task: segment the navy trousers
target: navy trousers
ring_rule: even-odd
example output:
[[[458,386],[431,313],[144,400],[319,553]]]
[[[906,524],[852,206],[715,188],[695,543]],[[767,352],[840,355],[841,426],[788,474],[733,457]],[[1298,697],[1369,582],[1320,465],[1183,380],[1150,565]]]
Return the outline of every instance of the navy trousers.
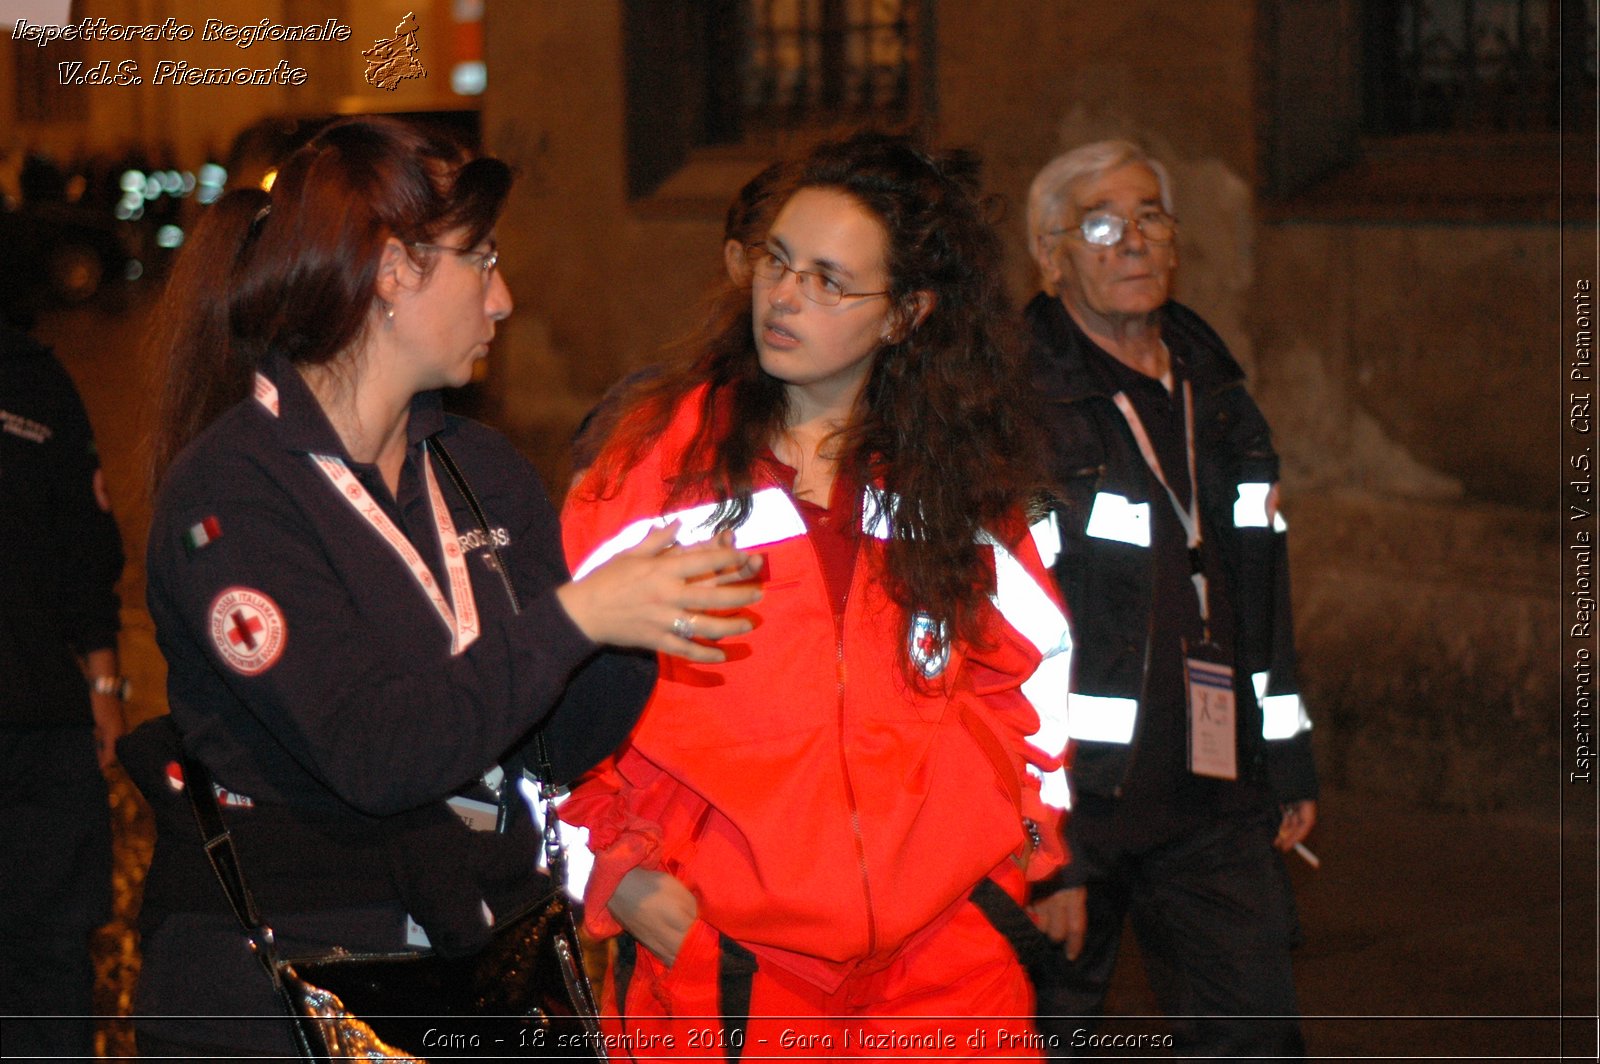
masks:
[[[4,1052],[8,1059],[85,1059],[93,1056],[94,1018],[91,934],[111,916],[111,833],[106,782],[98,769],[92,728],[83,726],[29,729],[0,729],[0,852],[6,853],[7,869],[0,877],[0,1015],[5,1015]]]
[[[1109,822],[1078,824],[1078,859],[1088,865],[1088,933],[1084,950],[1075,962],[1061,962],[1055,976],[1039,987],[1040,1030],[1055,1034],[1060,1057],[1069,1057],[1100,1015],[1118,957],[1125,924],[1131,924],[1154,995],[1170,1023],[1176,1055],[1236,1060],[1297,1058],[1304,1055],[1290,954],[1299,937],[1298,923],[1282,857],[1273,847],[1277,818],[1265,815],[1245,818],[1219,818],[1168,842],[1137,849],[1121,845]]]

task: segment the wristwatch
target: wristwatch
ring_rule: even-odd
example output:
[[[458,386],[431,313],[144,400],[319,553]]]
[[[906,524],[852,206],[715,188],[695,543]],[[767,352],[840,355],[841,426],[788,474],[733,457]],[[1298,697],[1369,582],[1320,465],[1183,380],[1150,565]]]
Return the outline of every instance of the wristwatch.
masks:
[[[100,695],[112,695],[125,702],[130,697],[131,685],[127,679],[121,676],[97,676],[92,679],[91,686],[93,693]]]

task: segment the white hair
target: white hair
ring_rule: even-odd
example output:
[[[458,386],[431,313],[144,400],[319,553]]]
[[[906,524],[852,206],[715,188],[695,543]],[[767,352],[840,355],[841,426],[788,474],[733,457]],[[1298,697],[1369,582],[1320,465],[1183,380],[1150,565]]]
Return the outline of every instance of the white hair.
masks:
[[[1062,204],[1076,186],[1099,177],[1123,166],[1136,163],[1148,167],[1157,178],[1162,206],[1167,213],[1174,213],[1170,178],[1165,167],[1136,144],[1123,140],[1105,140],[1082,145],[1053,159],[1038,172],[1029,189],[1026,218],[1028,247],[1035,259],[1039,254],[1039,239],[1058,217]]]

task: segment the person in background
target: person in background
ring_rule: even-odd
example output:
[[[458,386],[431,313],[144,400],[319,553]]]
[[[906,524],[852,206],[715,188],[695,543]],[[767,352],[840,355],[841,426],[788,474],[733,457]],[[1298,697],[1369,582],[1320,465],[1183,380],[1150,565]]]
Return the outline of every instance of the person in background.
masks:
[[[783,176],[784,164],[780,161],[769,164],[743,185],[729,205],[724,218],[723,254],[725,269],[730,282],[737,286],[750,282],[749,246],[760,239],[765,232],[774,210],[773,196]]]
[[[724,218],[723,261],[729,282],[736,287],[749,284],[749,278],[748,246],[761,237],[771,213],[771,195],[781,175],[782,163],[772,163],[744,184],[729,205]],[[612,385],[593,408],[585,415],[574,432],[571,445],[572,473],[571,483],[575,485],[593,462],[600,449],[615,428],[618,417],[634,391],[659,376],[667,367],[662,363],[652,363],[632,371]]]
[[[125,730],[122,700],[126,685],[118,674],[119,601],[115,588],[125,562],[86,411],[68,374],[48,349],[0,319],[0,833],[7,870],[0,877],[0,1013],[5,1015],[4,1051],[8,1059],[84,1059],[94,1055],[92,931],[111,918],[111,832],[105,771],[115,762],[114,744]]]
[[[607,1030],[637,1058],[729,1050],[843,1058],[1037,1056],[1030,982],[1000,924],[1019,917],[1027,883],[1059,866],[1063,731],[1048,709],[1065,706],[1069,635],[1025,519],[1040,479],[1027,444],[1026,383],[1000,280],[998,241],[977,195],[976,160],[962,153],[931,155],[901,137],[867,134],[821,145],[781,177],[763,238],[748,248],[749,286],[727,288],[718,321],[698,357],[661,375],[630,408],[563,510],[568,557],[580,575],[664,525],[689,542],[724,531],[765,558],[766,590],[753,631],[726,639],[727,660],[713,665],[662,661],[661,679],[636,729],[617,756],[575,786],[561,817],[588,829],[596,861],[586,894],[586,922],[593,933],[620,938],[604,1001]],[[674,625],[688,639],[716,617],[686,610]]]
[[[507,167],[396,119],[358,118],[332,124],[285,162],[271,191],[238,189],[209,209],[169,282],[164,398],[155,449],[158,489],[148,551],[149,605],[168,670],[170,713],[185,748],[213,774],[254,896],[284,955],[431,946],[448,957],[481,949],[498,919],[516,914],[548,889],[536,867],[540,842],[524,802],[513,802],[507,831],[477,830],[452,811],[456,797],[494,802],[494,767],[524,751],[536,726],[547,737],[556,781],[568,781],[608,753],[625,736],[654,680],[653,654],[720,663],[715,641],[750,629],[737,611],[761,597],[749,581],[758,564],[720,540],[683,550],[664,529],[574,582],[560,554],[558,520],[531,467],[497,432],[441,411],[439,389],[466,384],[512,306],[493,234],[512,177]],[[180,813],[158,837],[141,916],[145,957],[136,1004],[141,1052],[167,1056],[293,1055],[290,1028]],[[162,755],[141,752],[141,788],[154,805],[173,801]],[[694,643],[673,628],[685,610],[710,611]],[[482,529],[452,467],[475,494],[488,527]]]
[[[1034,908],[1045,930],[1066,945],[1068,968],[1040,1011],[1074,1017],[1099,1014],[1129,917],[1154,993],[1171,1019],[1178,1055],[1285,1059],[1303,1054],[1290,956],[1299,931],[1281,854],[1301,843],[1315,822],[1317,789],[1307,717],[1296,693],[1284,525],[1276,506],[1278,461],[1268,428],[1223,340],[1193,311],[1170,298],[1178,232],[1166,170],[1134,144],[1112,141],[1084,145],[1048,163],[1031,184],[1027,234],[1045,290],[1028,304],[1035,387],[1044,403],[1043,437],[1049,449],[1063,549],[1053,570],[1074,619],[1076,646],[1069,724],[1073,742],[1074,807],[1067,829],[1071,864]],[[1072,1018],[1058,1031],[1065,1040],[1080,1023]]]

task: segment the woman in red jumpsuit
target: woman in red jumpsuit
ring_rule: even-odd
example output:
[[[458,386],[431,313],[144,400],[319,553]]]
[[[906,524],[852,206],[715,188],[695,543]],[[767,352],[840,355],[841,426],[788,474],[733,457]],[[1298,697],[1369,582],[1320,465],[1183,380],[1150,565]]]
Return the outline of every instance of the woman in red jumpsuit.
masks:
[[[996,237],[981,215],[974,161],[964,155],[928,156],[901,138],[866,134],[821,147],[791,167],[766,239],[750,248],[750,286],[729,292],[724,323],[697,359],[647,386],[565,507],[568,558],[579,575],[666,524],[687,544],[731,528],[738,548],[764,555],[764,592],[750,633],[722,641],[727,661],[705,666],[663,658],[659,683],[628,745],[574,790],[562,818],[588,828],[596,863],[587,891],[589,929],[622,937],[606,996],[610,1048],[620,1056],[788,1054],[828,1057],[1037,1055],[1032,992],[1013,948],[985,915],[1023,902],[1027,884],[1060,865],[1055,822],[1066,791],[1060,763],[1070,638],[1025,517],[1033,481],[1016,351],[1002,332],[1007,314]],[[683,614],[676,634],[692,640],[703,615]]]

